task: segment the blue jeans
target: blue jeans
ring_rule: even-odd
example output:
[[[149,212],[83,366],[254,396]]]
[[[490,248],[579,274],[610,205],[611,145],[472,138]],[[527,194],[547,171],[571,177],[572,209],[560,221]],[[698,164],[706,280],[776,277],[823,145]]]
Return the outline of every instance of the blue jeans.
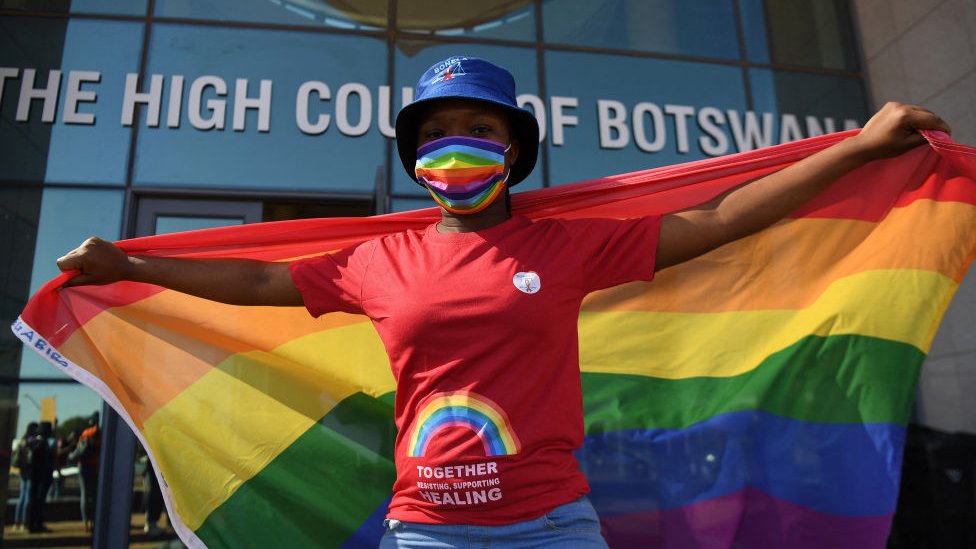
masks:
[[[525,549],[533,548],[546,549],[554,548],[573,549],[606,549],[607,545],[600,532],[600,524],[596,512],[587,498],[583,498],[558,507],[536,519],[500,526],[485,526],[452,524],[448,525],[436,524],[412,523],[391,519],[384,520],[385,531],[379,549],[421,548],[430,549]]]
[[[31,489],[31,482],[30,477],[21,475],[20,478],[21,483],[19,497],[16,504],[15,509],[14,524],[26,524],[27,513],[29,505],[29,497]]]
[[[80,500],[80,510],[83,523],[87,526],[89,521],[94,522],[94,503],[96,498],[97,482],[97,465],[79,465],[79,472]]]

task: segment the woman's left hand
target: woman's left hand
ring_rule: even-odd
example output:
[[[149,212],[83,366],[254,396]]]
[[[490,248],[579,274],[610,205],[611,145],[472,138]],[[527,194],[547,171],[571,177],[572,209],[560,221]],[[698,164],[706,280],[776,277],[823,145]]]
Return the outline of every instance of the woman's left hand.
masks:
[[[926,142],[924,137],[917,131],[921,129],[939,130],[951,134],[949,125],[934,113],[922,107],[894,102],[889,102],[868,121],[858,135],[851,138],[866,161],[896,156]]]

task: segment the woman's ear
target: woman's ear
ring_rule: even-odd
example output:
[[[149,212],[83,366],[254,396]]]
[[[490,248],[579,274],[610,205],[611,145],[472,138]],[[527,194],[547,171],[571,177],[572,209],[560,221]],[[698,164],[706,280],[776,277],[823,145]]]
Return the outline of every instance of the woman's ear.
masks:
[[[519,152],[519,141],[516,139],[512,139],[509,147],[505,154],[508,167],[510,168],[515,162],[518,156]]]

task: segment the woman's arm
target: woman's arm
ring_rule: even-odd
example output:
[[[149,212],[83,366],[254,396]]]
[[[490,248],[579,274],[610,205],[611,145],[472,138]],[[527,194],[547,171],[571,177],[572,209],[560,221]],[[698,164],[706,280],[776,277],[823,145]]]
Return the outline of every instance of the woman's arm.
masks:
[[[948,125],[933,113],[917,106],[889,103],[871,118],[859,134],[834,145],[782,170],[736,188],[701,206],[667,215],[663,218],[657,253],[656,269],[662,269],[694,258],[720,246],[770,226],[824,190],[846,173],[872,160],[898,155],[925,142],[917,129],[932,129],[950,132]]]
[[[62,271],[79,270],[79,274],[66,283],[65,287],[84,285],[101,285],[124,280],[149,283],[211,300],[238,305],[302,306],[304,301],[291,279],[288,263],[270,262],[242,259],[216,259],[170,258],[147,256],[130,256],[112,243],[98,238],[89,238],[81,246],[57,260],[57,264]]]

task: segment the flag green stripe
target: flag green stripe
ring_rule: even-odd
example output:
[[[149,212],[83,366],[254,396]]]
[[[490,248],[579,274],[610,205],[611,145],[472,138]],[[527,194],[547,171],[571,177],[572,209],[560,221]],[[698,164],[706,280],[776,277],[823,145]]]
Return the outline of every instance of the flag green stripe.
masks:
[[[805,421],[844,423],[881,422],[906,424],[915,382],[924,354],[913,345],[867,336],[847,335],[829,337],[809,336],[769,357],[755,369],[733,377],[665,379],[634,375],[582,373],[586,428],[589,434],[623,429],[686,428],[721,413],[755,409]],[[339,547],[389,496],[394,477],[393,452],[395,429],[392,418],[392,392],[377,400],[359,392],[339,404],[211,514],[195,533],[210,547],[275,546],[285,535],[293,547]],[[259,508],[279,509],[280,524],[270,525],[248,519]]]
[[[915,384],[924,355],[917,347],[904,343],[866,336],[844,335],[827,337],[809,336],[786,348],[771,355],[756,368],[738,376],[716,378],[706,377],[667,379],[633,375],[583,373],[582,378],[586,428],[589,434],[623,429],[686,428],[716,415],[732,411],[758,409],[781,416],[812,422],[855,423],[883,422],[904,424],[908,421]]]
[[[345,399],[210,514],[195,533],[210,547],[277,547],[284,543],[289,547],[339,547],[389,495],[395,476],[393,460],[395,429],[393,422],[393,392],[377,399],[358,393]],[[253,516],[277,516],[275,524],[253,519]]]

